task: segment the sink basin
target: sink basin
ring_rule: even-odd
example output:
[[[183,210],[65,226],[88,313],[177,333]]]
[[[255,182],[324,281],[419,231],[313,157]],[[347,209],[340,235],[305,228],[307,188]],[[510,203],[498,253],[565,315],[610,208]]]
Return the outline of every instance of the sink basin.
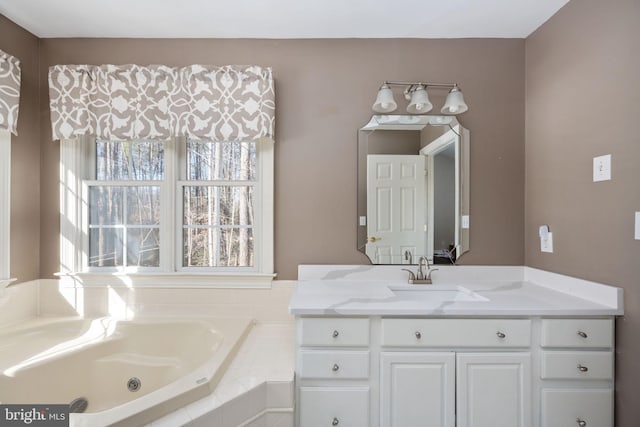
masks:
[[[459,302],[488,301],[488,299],[462,286],[448,285],[413,285],[411,286],[389,286],[389,289],[399,298],[405,300],[424,301],[441,303],[444,302]]]

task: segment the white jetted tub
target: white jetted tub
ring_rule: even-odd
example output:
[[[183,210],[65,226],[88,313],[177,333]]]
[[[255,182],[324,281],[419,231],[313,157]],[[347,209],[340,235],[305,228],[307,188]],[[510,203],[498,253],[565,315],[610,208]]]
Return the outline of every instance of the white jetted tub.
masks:
[[[212,392],[252,325],[250,319],[186,318],[163,318],[126,321],[109,318],[87,319],[57,319],[38,318],[15,327],[0,330],[0,403],[67,404],[74,402],[77,407],[87,406],[83,413],[71,415],[71,426],[93,427],[111,425],[141,425]]]

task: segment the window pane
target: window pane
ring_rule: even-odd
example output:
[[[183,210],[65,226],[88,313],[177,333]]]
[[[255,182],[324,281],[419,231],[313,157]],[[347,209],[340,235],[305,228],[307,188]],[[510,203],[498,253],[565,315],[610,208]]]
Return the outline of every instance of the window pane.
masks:
[[[255,142],[220,142],[198,141],[187,141],[187,180],[223,180],[252,181],[256,179],[256,147]]]
[[[217,224],[219,221],[216,216],[220,209],[215,205],[218,198],[217,187],[209,186],[190,186],[183,188],[184,201],[183,206],[183,223],[188,225],[201,224],[199,225],[210,224]]]
[[[183,256],[183,266],[188,267],[196,266],[197,267],[211,267],[218,266],[219,252],[217,244],[219,237],[219,229],[209,228],[188,228],[183,230],[183,241],[184,245]]]
[[[253,236],[252,229],[242,228],[230,228],[228,229],[222,229],[221,250],[222,255],[224,256],[220,258],[226,260],[226,266],[253,266]]]
[[[96,141],[96,180],[162,180],[164,176],[164,146],[162,142],[156,141]]]
[[[123,266],[123,230],[116,228],[92,228],[89,233],[90,249],[89,266],[94,267],[102,267]]]
[[[127,266],[159,267],[159,244],[159,228],[127,228]]]
[[[141,186],[137,187],[127,187],[127,223],[132,224],[151,225],[160,223],[160,187],[156,186]]]
[[[123,215],[124,205],[123,194],[126,187],[93,186],[89,188],[90,218],[89,220],[91,225],[114,225],[123,223]]]
[[[253,195],[254,191],[253,187],[245,186],[189,186],[184,188],[184,224],[191,225],[253,225]]]
[[[248,267],[253,266],[253,231],[249,228],[220,228],[185,228],[183,235],[184,243],[183,266],[188,267]]]

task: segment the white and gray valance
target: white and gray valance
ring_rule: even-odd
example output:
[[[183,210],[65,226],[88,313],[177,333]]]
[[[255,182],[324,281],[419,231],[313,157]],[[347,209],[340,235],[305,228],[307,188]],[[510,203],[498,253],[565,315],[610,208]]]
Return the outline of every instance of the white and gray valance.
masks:
[[[49,90],[53,139],[67,139],[86,134],[109,140],[125,140],[150,138],[163,139],[173,136],[187,136],[191,138],[219,141],[242,140],[273,140],[275,116],[275,94],[271,69],[257,66],[223,66],[219,67],[198,65],[177,68],[160,65],[143,66],[133,65],[57,65],[49,69]]]
[[[5,129],[12,133],[17,135],[17,122],[19,110],[20,90],[20,82],[21,78],[20,67],[20,61],[16,58],[0,49],[0,129]]]

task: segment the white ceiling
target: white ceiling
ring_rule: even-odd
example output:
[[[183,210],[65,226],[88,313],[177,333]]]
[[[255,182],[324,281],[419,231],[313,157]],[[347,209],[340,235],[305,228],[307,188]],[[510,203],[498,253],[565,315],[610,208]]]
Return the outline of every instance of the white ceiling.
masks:
[[[151,38],[478,38],[526,38],[569,0],[0,0],[0,13],[40,37],[128,37]]]

